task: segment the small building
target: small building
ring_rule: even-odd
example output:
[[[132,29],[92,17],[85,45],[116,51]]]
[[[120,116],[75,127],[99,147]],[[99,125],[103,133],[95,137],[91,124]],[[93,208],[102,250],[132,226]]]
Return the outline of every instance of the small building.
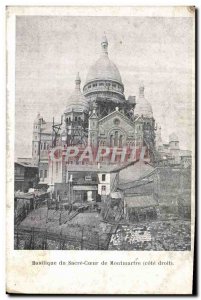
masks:
[[[94,201],[96,201],[97,197],[98,189],[98,181],[97,174],[94,168],[94,166],[86,165],[85,166],[79,165],[69,165],[67,169],[66,181],[68,185],[69,195],[70,200],[73,202]]]
[[[38,167],[31,164],[32,163],[26,162],[15,162],[15,175],[14,182],[15,186],[14,187],[15,191],[21,190],[20,191],[26,192],[31,188],[33,188],[36,183],[37,185],[38,175]]]
[[[126,195],[124,198],[124,212],[126,219],[130,222],[139,222],[155,220],[157,219],[157,211],[158,205],[157,201],[153,198],[153,195]]]

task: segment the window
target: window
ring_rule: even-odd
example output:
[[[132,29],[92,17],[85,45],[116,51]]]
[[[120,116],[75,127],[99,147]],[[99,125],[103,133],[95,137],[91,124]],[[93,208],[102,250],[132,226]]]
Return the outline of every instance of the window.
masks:
[[[115,118],[113,122],[114,124],[118,126],[120,124],[120,120],[117,118]]]
[[[105,181],[106,179],[106,174],[102,174],[102,181]]]
[[[113,147],[113,135],[111,135],[110,138],[110,147]]]
[[[104,83],[100,83],[99,86],[104,86]]]
[[[93,87],[97,87],[97,84],[93,84]]]
[[[112,86],[116,88],[116,84],[112,84]]]
[[[42,151],[43,145],[43,143],[40,144],[40,148]]]
[[[15,172],[18,176],[19,175],[21,174],[21,170],[20,167],[16,167]]]
[[[91,175],[87,175],[86,177],[85,175],[85,181],[91,181],[92,179]]]
[[[77,121],[77,117],[75,117],[75,121]]]
[[[56,174],[58,174],[58,162],[56,162]]]
[[[89,90],[91,87],[91,85],[89,85],[88,88]]]
[[[45,170],[44,174],[44,178],[47,178],[47,170]]]
[[[40,178],[43,178],[43,170],[40,170]]]
[[[101,190],[102,188],[102,192],[105,192],[106,190],[106,186],[104,185],[103,184]]]
[[[119,147],[122,148],[122,146],[123,142],[122,144],[123,139],[122,135],[120,135],[119,142]]]
[[[118,131],[115,131],[114,144],[114,146],[118,146]]]

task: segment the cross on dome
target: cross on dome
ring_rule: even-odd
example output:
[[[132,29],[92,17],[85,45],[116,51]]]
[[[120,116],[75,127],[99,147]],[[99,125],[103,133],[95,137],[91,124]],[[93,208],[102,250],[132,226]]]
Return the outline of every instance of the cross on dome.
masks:
[[[102,38],[101,45],[102,49],[102,53],[105,55],[108,55],[108,42],[105,32],[104,33],[104,34]]]
[[[81,90],[80,89],[81,79],[80,80],[79,71],[76,76],[75,82],[76,88],[77,89]]]

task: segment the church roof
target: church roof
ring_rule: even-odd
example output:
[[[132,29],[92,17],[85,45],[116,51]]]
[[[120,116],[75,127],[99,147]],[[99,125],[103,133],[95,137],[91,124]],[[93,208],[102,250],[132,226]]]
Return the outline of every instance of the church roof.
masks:
[[[100,57],[90,68],[86,78],[86,84],[93,81],[98,80],[111,80],[119,83],[122,84],[122,81],[120,73],[118,69],[114,63],[109,59],[108,54],[108,42],[106,36],[104,35],[102,39],[101,45],[102,47],[102,53]]]
[[[87,75],[86,82],[86,83],[97,80],[109,80],[113,81],[118,82],[122,85],[122,81],[120,73],[118,69],[114,63],[110,60],[108,56],[104,54],[91,66]]]

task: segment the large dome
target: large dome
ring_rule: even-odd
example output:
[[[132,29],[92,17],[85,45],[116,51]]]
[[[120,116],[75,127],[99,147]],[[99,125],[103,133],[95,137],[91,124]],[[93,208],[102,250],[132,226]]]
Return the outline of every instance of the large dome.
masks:
[[[118,69],[114,63],[109,59],[108,55],[104,55],[104,53],[95,63],[95,64],[91,66],[87,75],[86,79],[86,83],[91,82],[97,80],[109,80],[117,82],[121,84],[122,84],[121,76]]]
[[[78,72],[75,82],[76,83],[74,92],[71,95],[68,99],[68,103],[66,107],[66,109],[64,113],[67,113],[72,111],[79,112],[87,111],[88,109],[88,104],[87,100],[83,94],[81,93],[80,86],[81,81]]]
[[[135,116],[143,116],[148,118],[152,118],[153,117],[153,113],[151,104],[145,99],[144,94],[144,88],[142,85],[140,88],[140,94],[138,100],[136,101],[136,105],[134,113]]]
[[[101,46],[102,52],[100,58],[91,66],[89,70],[86,78],[86,82],[83,88],[83,92],[89,101],[92,101],[98,97],[101,97],[107,99],[114,99],[111,101],[121,102],[125,100],[124,91],[124,87],[122,81],[121,76],[118,69],[114,63],[109,59],[108,54],[108,42],[106,36],[104,35],[101,42]]]

